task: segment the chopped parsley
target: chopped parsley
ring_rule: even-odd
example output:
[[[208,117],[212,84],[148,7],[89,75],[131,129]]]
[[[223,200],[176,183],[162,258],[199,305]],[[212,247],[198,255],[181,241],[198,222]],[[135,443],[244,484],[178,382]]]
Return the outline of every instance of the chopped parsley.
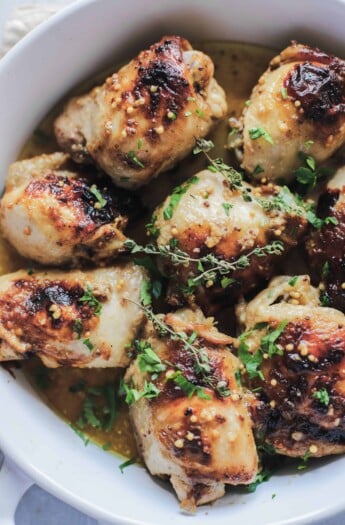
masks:
[[[102,310],[102,303],[96,298],[90,285],[88,283],[83,295],[79,300],[79,302],[85,303],[89,306],[93,308],[94,308],[94,314],[99,316]]]
[[[317,168],[315,158],[300,151],[299,157],[304,164],[293,171],[297,181],[301,184],[314,188],[319,180],[324,177],[332,174],[333,170],[329,168],[325,167]]]
[[[92,352],[94,348],[94,346],[91,342],[89,338],[87,338],[83,340],[83,344],[88,348],[90,352]]]
[[[288,96],[287,92],[287,88],[285,87],[281,87],[281,91],[280,89],[281,95],[283,100],[286,100]]]
[[[137,149],[139,150],[141,149],[143,145],[143,141],[141,137],[140,139],[139,137],[137,145]]]
[[[260,127],[257,127],[249,129],[249,135],[252,140],[256,140],[262,137],[263,138],[270,144],[273,145],[274,141],[271,135],[264,129]]]
[[[88,445],[90,441],[84,433],[78,429],[78,427],[71,423],[70,422],[70,427],[83,442],[86,447]]]
[[[228,203],[222,203],[222,208],[223,206],[226,215],[229,216],[230,214],[231,207],[232,209],[233,207],[234,206]]]
[[[284,330],[288,322],[286,321],[282,321],[275,330],[269,331],[266,335],[262,337],[259,349],[254,353],[250,352],[248,344],[246,342],[247,337],[252,334],[254,330],[260,330],[266,327],[267,323],[260,323],[251,330],[241,335],[239,339],[240,343],[238,350],[238,355],[245,367],[250,379],[258,377],[262,380],[264,380],[264,376],[262,372],[259,368],[263,361],[263,357],[265,353],[270,357],[283,354],[283,350],[275,343]]]
[[[236,281],[234,278],[227,277],[223,277],[221,280],[221,287],[224,289],[228,287]]]
[[[297,470],[302,470],[306,469],[308,465],[308,461],[311,454],[312,453],[308,450],[301,459],[302,459],[301,463],[297,466]]]
[[[141,285],[140,292],[140,301],[142,305],[147,306],[151,304],[152,303],[151,292],[151,284],[149,280],[144,279]]]
[[[249,493],[251,493],[255,492],[258,486],[264,482],[267,482],[270,478],[272,474],[271,470],[267,469],[263,469],[262,471],[257,474],[255,480],[247,486],[247,489]]]
[[[330,402],[330,398],[328,393],[326,389],[324,388],[322,388],[313,393],[313,397],[319,401],[320,403],[326,405],[324,406],[328,406]]]
[[[195,111],[196,115],[200,118],[204,118],[205,114],[204,116],[204,111],[201,109],[197,108]]]
[[[326,261],[323,265],[321,272],[321,276],[323,280],[324,279],[328,277],[330,273],[330,265],[329,261]]]
[[[296,285],[298,278],[298,276],[295,276],[291,278],[288,282],[288,284],[292,287],[294,287]]]
[[[160,232],[159,228],[157,228],[156,223],[157,219],[157,215],[153,214],[150,222],[145,225],[145,227],[149,235],[153,237],[157,237],[158,236]]]
[[[77,334],[77,339],[80,339],[83,329],[83,325],[81,319],[79,319],[79,318],[75,320],[72,327],[73,332]]]
[[[264,172],[264,168],[260,165],[259,164],[254,168],[253,175],[253,176],[257,176],[259,174]]]
[[[123,474],[125,468],[126,468],[131,465],[136,463],[136,457],[132,457],[134,458],[131,458],[119,465],[119,468],[122,474]]]
[[[130,386],[122,380],[120,384],[119,391],[119,396],[125,396],[125,400],[126,404],[131,405],[143,398],[149,399],[158,397],[160,392],[158,388],[152,382],[148,382],[145,380],[143,388],[140,392],[137,389]]]
[[[187,395],[190,399],[195,393],[200,399],[210,400],[211,396],[206,393],[202,387],[196,385],[191,382],[184,376],[180,370],[178,370],[168,377],[167,376],[167,380],[173,380],[175,384],[181,388]]]
[[[171,219],[175,210],[183,195],[187,192],[191,185],[196,183],[200,180],[196,175],[184,183],[184,185],[177,186],[173,191],[172,195],[170,197],[169,203],[163,211],[163,216],[165,220]]]
[[[138,353],[137,361],[140,371],[144,373],[149,372],[147,373],[156,374],[162,372],[166,370],[166,366],[162,362],[158,355],[154,351],[151,344],[147,341],[141,340],[135,340],[134,345],[135,349]]]
[[[127,153],[127,157],[131,160],[139,167],[143,169],[145,166],[137,157],[134,151],[135,150],[130,150],[128,154]]]
[[[90,192],[96,199],[98,204],[98,208],[100,208],[100,209],[105,207],[107,203],[107,201],[103,196],[95,184],[93,184],[90,188]]]

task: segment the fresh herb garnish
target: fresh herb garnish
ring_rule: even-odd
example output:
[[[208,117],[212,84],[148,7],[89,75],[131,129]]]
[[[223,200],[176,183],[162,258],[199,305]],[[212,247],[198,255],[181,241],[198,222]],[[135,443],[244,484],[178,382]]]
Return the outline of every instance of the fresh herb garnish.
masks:
[[[262,471],[257,474],[255,480],[247,486],[247,490],[250,494],[251,493],[255,492],[257,488],[260,484],[269,480],[272,474],[272,471],[268,469],[263,469]]]
[[[281,87],[281,95],[283,100],[286,100],[288,96],[287,92],[287,88],[285,87]]]
[[[298,278],[298,276],[295,276],[291,278],[288,282],[288,284],[292,287],[294,287],[297,282]]]
[[[148,372],[149,373],[154,374],[162,372],[166,370],[166,366],[162,362],[158,355],[154,351],[151,344],[147,341],[141,340],[134,340],[134,348],[138,354],[137,361],[140,371],[144,373]]]
[[[86,447],[88,445],[90,441],[80,429],[75,425],[71,423],[70,422],[70,427],[83,442]]]
[[[105,207],[107,203],[107,201],[103,196],[95,184],[93,184],[90,188],[90,193],[93,194],[97,201],[97,208],[99,208],[100,209]]]
[[[253,172],[253,176],[257,176],[259,174],[264,172],[264,168],[260,165],[258,165],[260,164],[256,165]]]
[[[136,463],[136,457],[133,457],[119,465],[119,468],[122,474],[123,474],[124,469],[131,465]]]
[[[226,215],[228,216],[230,215],[230,211],[233,207],[233,205],[228,203],[222,203],[222,208],[223,206]]]
[[[300,151],[299,156],[301,160],[304,164],[296,169],[295,168],[294,174],[297,180],[300,184],[308,186],[314,188],[321,178],[331,175],[333,171],[332,169],[325,167],[317,167],[316,164],[315,158]]]
[[[252,140],[256,140],[262,137],[263,138],[270,144],[273,145],[274,141],[271,135],[264,129],[260,127],[257,127],[249,129],[249,135]]]
[[[83,295],[79,300],[79,302],[85,303],[89,306],[93,308],[94,308],[94,314],[99,316],[102,310],[102,303],[96,298],[90,285],[88,284],[87,283],[86,290]]]
[[[144,246],[139,245],[132,240],[127,240],[123,246],[133,254],[140,253],[145,253],[149,255],[158,255],[169,259],[173,265],[182,265],[195,264],[199,273],[194,277],[188,279],[188,287],[189,293],[192,293],[195,287],[199,286],[211,281],[214,283],[218,278],[222,278],[235,271],[244,269],[249,267],[251,263],[251,257],[263,257],[267,255],[280,255],[284,249],[283,243],[278,240],[264,246],[256,248],[245,255],[241,255],[237,260],[229,261],[223,259],[219,259],[211,253],[199,258],[193,258],[181,250],[177,247],[165,246],[155,246],[151,244]]]
[[[94,346],[91,342],[89,338],[86,338],[83,340],[83,344],[88,348],[90,352],[92,352],[94,348]]]
[[[157,237],[158,236],[160,232],[159,228],[157,228],[156,223],[157,219],[157,215],[153,214],[150,222],[147,224],[145,226],[146,229],[148,234],[153,237]]]
[[[330,272],[330,265],[329,261],[326,261],[323,265],[321,272],[321,275],[322,279],[325,279],[329,276]]]
[[[313,397],[319,401],[320,403],[326,405],[324,406],[328,406],[330,402],[330,398],[328,392],[325,388],[322,388],[313,393]]]
[[[81,319],[79,319],[79,318],[75,320],[72,327],[73,332],[77,334],[77,339],[80,339],[83,329],[83,325]]]
[[[311,454],[310,450],[309,452],[308,450],[301,459],[303,461],[297,466],[297,470],[302,470],[306,469],[308,465],[308,461]]]
[[[166,379],[166,381],[173,380],[176,385],[180,387],[183,392],[187,394],[188,398],[191,398],[195,393],[200,399],[210,400],[211,396],[205,392],[203,388],[191,382],[184,376],[180,370],[176,370],[172,375],[169,375]]]
[[[145,279],[142,282],[140,290],[140,300],[143,305],[146,306],[150,305],[152,303],[151,292],[151,282]]]
[[[194,176],[188,180],[182,185],[176,187],[170,197],[169,203],[163,211],[163,216],[165,220],[171,219],[176,208],[182,197],[188,190],[191,186],[199,181],[199,178],[196,176]]]
[[[127,157],[131,160],[139,167],[143,169],[145,166],[137,157],[134,151],[135,150],[130,150],[128,154],[127,153]]]
[[[150,399],[158,397],[160,390],[156,387],[154,383],[145,381],[144,384],[143,389],[140,391],[121,380],[119,390],[119,396],[125,396],[125,400],[126,404],[131,405],[135,403],[141,399],[144,398]]]

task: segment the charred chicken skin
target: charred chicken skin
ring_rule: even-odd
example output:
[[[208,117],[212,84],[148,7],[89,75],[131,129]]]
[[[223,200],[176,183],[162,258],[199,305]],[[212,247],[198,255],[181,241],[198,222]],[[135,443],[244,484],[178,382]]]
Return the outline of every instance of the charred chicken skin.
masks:
[[[303,164],[303,153],[313,156],[318,164],[326,160],[345,142],[345,61],[311,47],[294,42],[272,60],[267,71],[262,75],[253,91],[248,105],[243,112],[242,121],[238,126],[242,142],[240,147],[242,158],[242,167],[254,177],[265,178],[269,180],[294,180],[294,170]],[[229,142],[234,143],[234,135]]]
[[[226,115],[227,107],[224,92],[214,78],[214,65],[208,56],[192,48],[188,41],[180,37],[174,36],[163,38],[107,79],[103,85],[95,88],[87,95],[71,99],[55,123],[56,137],[62,149],[70,154],[75,161],[85,163],[94,162],[104,170],[119,187],[135,188],[145,184],[160,173],[169,169],[190,152],[197,138],[205,136],[217,120]]]
[[[267,289],[262,291],[251,302],[238,306],[238,316],[246,331],[241,336],[238,342],[238,354],[246,365],[248,385],[258,389],[258,397],[261,402],[254,418],[257,434],[274,448],[277,453],[295,457],[309,455],[317,457],[345,452],[345,315],[335,309],[321,306],[317,290],[311,286],[309,276],[291,277],[286,276],[274,278]]]
[[[140,327],[144,315],[139,307],[124,299],[128,298],[138,302],[144,275],[140,268],[130,263],[113,268],[105,268],[85,272],[77,271],[63,272],[57,271],[35,272],[31,275],[23,270],[0,277],[0,361],[19,360],[34,356],[38,356],[47,367],[69,366],[80,367],[124,367],[130,362],[125,347],[132,341]]]
[[[130,400],[130,414],[135,431],[139,450],[151,474],[169,478],[184,509],[194,510],[195,506],[210,502],[222,496],[225,484],[235,485],[251,483],[258,470],[258,459],[252,431],[252,424],[249,412],[255,397],[242,388],[235,379],[241,362],[228,350],[233,338],[220,333],[213,327],[211,319],[206,319],[201,312],[186,309],[160,317],[162,322],[176,333],[185,333],[186,340],[171,338],[169,334],[163,335],[149,323],[146,328],[145,340],[137,343],[137,357],[128,370],[125,377],[125,389],[128,397],[135,387],[139,393],[140,400]]]
[[[97,178],[91,170],[79,169],[72,165],[68,156],[62,153],[54,153],[16,162],[10,166],[5,191],[0,204],[0,222],[3,235],[17,250],[22,255],[42,264],[58,266],[67,264],[75,266],[82,262],[101,263],[114,258],[123,248],[123,244],[126,238],[123,232],[128,220],[127,214],[133,212],[137,201],[123,190],[110,188],[108,180]]]
[[[322,219],[323,223],[320,229],[313,231],[307,242],[307,250],[309,257],[310,266],[317,282],[322,281],[320,286],[322,290],[322,300],[324,304],[335,308],[345,313],[345,167],[341,167],[327,185],[324,192],[320,195],[318,206],[318,215]]]

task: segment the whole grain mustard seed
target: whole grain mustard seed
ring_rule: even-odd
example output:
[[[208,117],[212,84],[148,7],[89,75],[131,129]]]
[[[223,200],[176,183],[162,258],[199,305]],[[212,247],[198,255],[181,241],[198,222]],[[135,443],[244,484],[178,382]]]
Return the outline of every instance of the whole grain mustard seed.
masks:
[[[174,446],[177,448],[183,448],[184,446],[184,440],[180,438],[181,439],[177,439],[174,443]]]

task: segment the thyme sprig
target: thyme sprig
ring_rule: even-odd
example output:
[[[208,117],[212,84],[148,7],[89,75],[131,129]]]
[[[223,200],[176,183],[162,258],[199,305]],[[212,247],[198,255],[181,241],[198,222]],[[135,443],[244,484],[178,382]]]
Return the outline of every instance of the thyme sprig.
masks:
[[[202,152],[210,163],[208,167],[209,170],[214,173],[221,173],[228,182],[232,190],[242,188],[243,184],[243,179],[242,174],[230,166],[225,163],[222,158],[217,158],[213,159],[208,153],[214,147],[214,143],[210,140],[202,139],[196,139],[196,145],[193,150],[193,154],[198,154]]]
[[[182,265],[187,266],[193,263],[197,265],[198,274],[188,280],[188,287],[195,287],[209,281],[215,281],[218,277],[222,277],[238,270],[248,268],[251,264],[250,260],[252,256],[261,257],[269,255],[280,255],[284,249],[284,244],[280,241],[276,240],[264,246],[255,248],[246,254],[241,255],[238,259],[231,261],[220,259],[211,253],[197,258],[192,257],[187,253],[181,250],[176,246],[167,245],[165,246],[156,246],[149,244],[145,246],[139,245],[134,240],[127,240],[124,244],[125,248],[132,254],[139,253],[144,253],[148,255],[155,255],[170,259],[172,265]]]

